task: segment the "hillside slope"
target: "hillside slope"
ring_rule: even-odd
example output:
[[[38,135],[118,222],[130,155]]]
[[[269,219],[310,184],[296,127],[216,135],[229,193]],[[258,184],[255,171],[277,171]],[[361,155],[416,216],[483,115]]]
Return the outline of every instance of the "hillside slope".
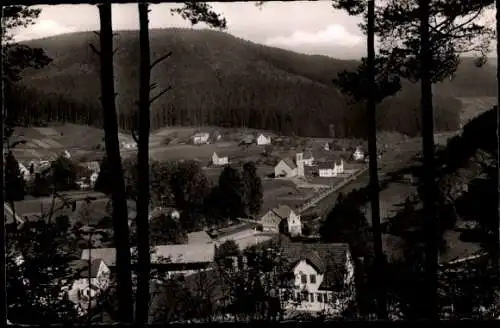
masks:
[[[355,68],[358,62],[333,59],[325,56],[311,56],[259,45],[218,31],[182,29],[151,30],[152,60],[172,50],[172,56],[152,70],[152,79],[161,88],[171,85],[173,90],[152,104],[152,121],[154,130],[165,125],[194,125],[245,126],[307,136],[329,136],[329,124],[334,124],[337,136],[363,135],[365,122],[363,105],[348,105],[345,98],[332,86],[331,79],[342,70]],[[98,44],[97,36],[91,32],[81,32],[31,41],[27,45],[44,48],[54,61],[43,69],[26,71],[22,85],[16,86],[9,100],[20,116],[31,121],[54,120],[100,125],[99,82],[99,60],[89,47],[89,43]],[[139,43],[137,30],[117,32],[115,63],[117,102],[121,127],[128,130],[132,127],[131,113],[136,107],[138,91]],[[485,85],[473,89],[468,78],[473,65],[463,64],[454,81],[448,81],[435,87],[436,127],[442,130],[457,128],[459,121],[458,116],[461,103],[453,96],[491,96],[490,74],[496,84],[495,76],[486,69],[474,69],[475,80]],[[395,130],[411,135],[419,132],[418,85],[409,85],[398,95],[384,102],[379,108],[379,130]]]

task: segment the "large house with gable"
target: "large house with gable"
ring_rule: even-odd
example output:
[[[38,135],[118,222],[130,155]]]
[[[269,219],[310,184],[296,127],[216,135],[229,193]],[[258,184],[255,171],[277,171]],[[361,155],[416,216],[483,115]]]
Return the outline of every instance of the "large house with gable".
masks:
[[[264,232],[271,232],[276,233],[283,232],[288,234],[292,236],[300,236],[302,232],[301,220],[300,215],[296,214],[289,206],[285,205],[281,205],[268,211],[265,215],[261,217],[260,221]]]
[[[280,297],[288,314],[298,313],[323,314],[331,316],[339,315],[355,298],[354,278],[355,274],[354,263],[348,244],[340,243],[286,243],[281,251],[283,255],[287,260],[288,266],[283,273],[286,278],[280,290]]]

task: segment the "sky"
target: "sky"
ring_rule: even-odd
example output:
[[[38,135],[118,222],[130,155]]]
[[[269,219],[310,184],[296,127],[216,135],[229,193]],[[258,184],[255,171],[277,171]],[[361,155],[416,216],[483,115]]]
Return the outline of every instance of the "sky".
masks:
[[[221,14],[227,19],[228,25],[226,32],[231,34],[254,42],[304,53],[325,55],[341,59],[358,59],[366,54],[366,40],[359,28],[360,18],[348,16],[344,11],[332,9],[330,1],[307,2],[303,0],[294,2],[269,2],[260,8],[252,2],[212,3],[215,11]],[[20,29],[16,34],[16,40],[21,41],[80,31],[94,31],[99,29],[98,10],[96,6],[84,5],[48,5],[39,7],[42,11],[36,25]],[[171,16],[170,8],[182,7],[182,4],[167,3],[150,5],[150,28],[184,27],[192,28],[190,24],[177,15]],[[138,13],[136,4],[114,4],[112,8],[114,30],[138,30]],[[193,28],[207,28],[202,25]]]

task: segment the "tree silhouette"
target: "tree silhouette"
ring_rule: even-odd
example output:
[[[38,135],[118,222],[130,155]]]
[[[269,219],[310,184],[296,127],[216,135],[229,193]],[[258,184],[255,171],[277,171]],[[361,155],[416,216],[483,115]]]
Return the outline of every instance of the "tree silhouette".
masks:
[[[77,166],[70,159],[63,156],[59,156],[55,161],[51,163],[52,175],[52,181],[54,188],[58,191],[65,191],[69,190],[76,189]]]
[[[5,157],[5,200],[10,203],[16,201],[23,200],[25,193],[25,181],[19,167],[19,163],[16,159],[12,151],[9,151]]]
[[[219,177],[218,188],[218,192],[219,200],[218,204],[222,215],[227,218],[234,219],[245,214],[244,191],[244,185],[240,173],[234,168],[228,165],[224,168]]]
[[[254,162],[248,162],[243,165],[242,179],[245,189],[245,203],[248,210],[249,214],[254,215],[258,215],[262,206],[263,196],[262,182],[260,178],[257,173],[257,169]]]
[[[94,186],[94,190],[97,191],[101,192],[109,196],[112,192],[111,175],[112,173],[106,156],[104,156],[101,160],[100,167],[97,179]]]

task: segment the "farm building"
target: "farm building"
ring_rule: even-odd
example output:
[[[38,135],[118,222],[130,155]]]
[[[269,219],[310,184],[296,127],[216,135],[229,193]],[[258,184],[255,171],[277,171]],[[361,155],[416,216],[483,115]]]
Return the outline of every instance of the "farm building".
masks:
[[[220,141],[222,138],[222,133],[219,131],[215,131],[210,135],[209,139],[210,141],[215,142]]]
[[[215,249],[215,244],[179,244],[175,245],[165,245],[155,246],[151,255],[151,265],[163,271],[183,275],[189,275],[202,270],[209,268],[214,261]],[[113,270],[116,266],[116,248],[97,248],[95,249],[84,249],[81,254],[81,260],[88,260],[89,256],[93,259],[101,259]],[[131,247],[131,253],[135,255],[136,249]]]
[[[300,215],[297,215],[289,206],[285,205],[280,205],[280,206],[269,211],[260,219],[264,232],[272,232],[276,233],[283,232],[287,233],[293,236],[297,236],[302,234],[302,229]]]
[[[335,161],[333,164],[333,168],[331,164],[327,165],[323,165],[318,168],[318,173],[319,177],[335,177],[339,174],[345,173],[344,172],[344,163],[343,159],[340,159],[340,161]]]
[[[358,161],[362,161],[365,157],[365,153],[364,152],[360,146],[358,146],[354,152],[352,156],[354,160]]]
[[[195,231],[197,232],[192,232],[187,234],[188,244],[209,244],[213,242],[212,238],[210,237],[206,231]]]
[[[228,164],[229,162],[228,156],[223,156],[219,157],[219,156],[215,151],[212,156],[212,164],[216,166],[219,166]]]
[[[197,133],[192,136],[193,144],[207,144],[209,140],[210,134],[206,132],[201,132]]]
[[[324,145],[323,149],[326,151],[330,151],[331,148],[329,143],[327,141]]]
[[[271,137],[269,136],[265,136],[264,134],[260,134],[256,139],[257,145],[267,145],[271,144]]]

